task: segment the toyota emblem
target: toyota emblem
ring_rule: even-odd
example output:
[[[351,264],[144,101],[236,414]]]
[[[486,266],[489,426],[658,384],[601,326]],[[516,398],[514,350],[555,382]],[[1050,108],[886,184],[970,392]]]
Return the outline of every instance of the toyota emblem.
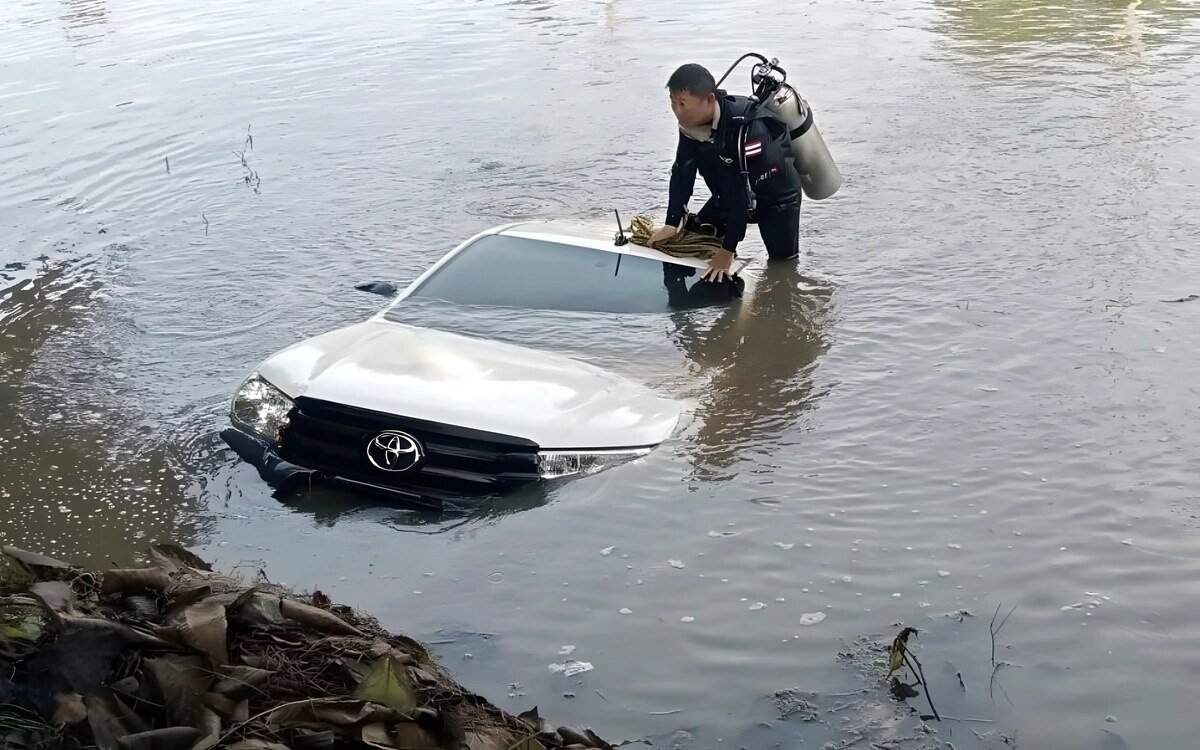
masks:
[[[407,433],[396,431],[383,431],[368,442],[366,451],[368,459],[373,466],[384,471],[395,472],[403,472],[416,468],[424,457],[424,451],[419,441]]]

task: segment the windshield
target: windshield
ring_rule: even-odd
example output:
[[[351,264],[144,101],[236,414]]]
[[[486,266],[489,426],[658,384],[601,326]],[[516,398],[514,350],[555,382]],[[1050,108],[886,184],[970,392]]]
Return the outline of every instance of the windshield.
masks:
[[[563,311],[620,313],[645,313],[730,304],[742,282],[707,283],[699,280],[702,271],[693,267],[549,241],[502,235],[485,235],[461,251],[421,284],[410,297],[449,302],[464,305]]]

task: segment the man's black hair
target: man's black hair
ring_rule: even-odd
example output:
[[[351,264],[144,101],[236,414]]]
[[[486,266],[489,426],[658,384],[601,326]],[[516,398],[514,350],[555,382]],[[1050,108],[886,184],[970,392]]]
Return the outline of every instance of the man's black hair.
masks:
[[[673,73],[667,83],[667,87],[670,93],[674,94],[684,92],[700,97],[717,93],[716,83],[711,73],[700,64],[690,63],[681,66]]]

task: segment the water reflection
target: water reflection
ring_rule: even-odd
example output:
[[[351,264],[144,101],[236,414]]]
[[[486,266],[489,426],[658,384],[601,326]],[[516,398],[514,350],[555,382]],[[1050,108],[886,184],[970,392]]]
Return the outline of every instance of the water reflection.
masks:
[[[0,294],[0,444],[4,470],[0,475],[0,542],[60,557],[82,565],[129,561],[152,540],[190,544],[195,536],[193,511],[187,504],[183,478],[177,474],[164,444],[147,443],[133,450],[122,442],[138,430],[129,424],[129,416],[84,385],[102,379],[104,372],[68,372],[61,355],[76,348],[78,337],[86,335],[90,315],[103,296],[102,286],[86,267],[63,266],[47,270],[41,277]],[[74,380],[80,387],[63,387]]]
[[[824,393],[814,390],[812,374],[818,358],[829,346],[824,332],[831,306],[832,288],[828,283],[804,277],[794,265],[768,265],[741,303],[732,305],[711,324],[702,317],[681,313],[672,316],[672,338],[687,357],[707,376],[708,386],[700,396],[699,428],[694,438],[693,454],[701,471],[728,470],[745,451],[773,451],[782,437]]]
[[[107,0],[61,0],[63,6],[62,19],[65,25],[65,35],[72,46],[82,47],[99,39],[107,33],[106,25],[109,19],[107,5]]]
[[[64,7],[62,18],[71,28],[80,28],[92,25],[105,23],[108,19],[107,0],[61,0]]]
[[[1175,41],[1180,31],[1196,23],[1198,15],[1195,4],[1178,0],[1068,0],[1064,2],[1046,2],[1042,0],[935,0],[934,6],[942,12],[934,28],[952,39],[970,43],[963,50],[980,55],[989,55],[1002,51],[1021,51],[1027,44],[1060,45],[1073,54],[1097,50],[1139,56],[1151,48]],[[1071,50],[1067,45],[1082,45],[1082,50]]]
[[[311,516],[316,524],[330,528],[342,520],[367,521],[408,533],[439,534],[461,531],[497,521],[506,516],[546,505],[555,484],[546,483],[532,484],[504,494],[483,498],[464,498],[461,504],[445,503],[442,511],[417,508],[390,502],[385,498],[317,482],[274,492],[275,499],[296,513]]]

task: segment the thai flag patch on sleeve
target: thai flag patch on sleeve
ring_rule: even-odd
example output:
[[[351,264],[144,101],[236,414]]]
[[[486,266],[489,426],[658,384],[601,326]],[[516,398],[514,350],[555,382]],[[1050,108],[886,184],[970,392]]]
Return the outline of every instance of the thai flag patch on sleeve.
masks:
[[[759,156],[762,153],[763,145],[761,140],[755,140],[745,142],[745,155],[747,158]]]

